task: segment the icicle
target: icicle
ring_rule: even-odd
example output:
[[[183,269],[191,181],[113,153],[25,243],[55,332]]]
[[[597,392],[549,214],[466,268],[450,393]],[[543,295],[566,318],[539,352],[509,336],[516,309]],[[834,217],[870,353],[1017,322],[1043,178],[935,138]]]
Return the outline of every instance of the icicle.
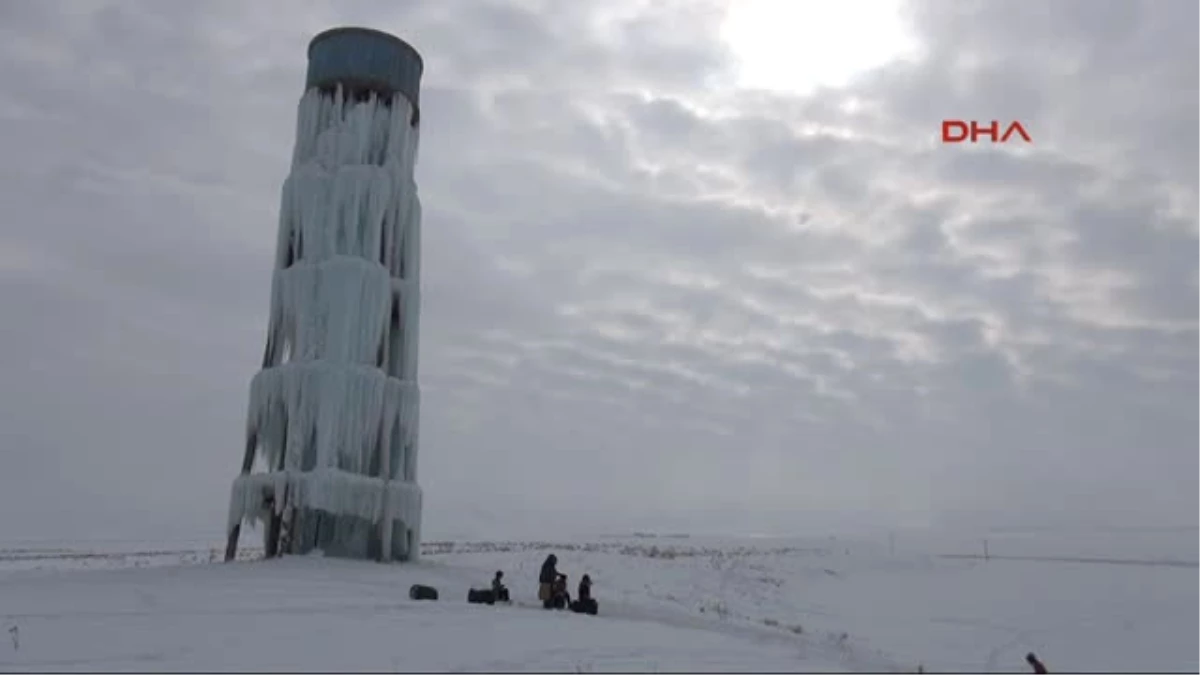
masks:
[[[405,404],[388,401],[397,397],[389,389],[407,386],[373,367],[315,361],[311,362],[294,362],[258,373],[252,381],[248,433],[255,433],[270,468],[278,466],[286,437],[289,454],[285,465],[291,468],[303,468],[300,448],[315,434],[316,447],[312,468],[340,468],[358,473],[366,473],[366,461],[374,452],[379,441],[379,433],[386,410],[398,410]]]
[[[386,271],[380,265],[351,257],[338,257],[319,264],[300,263],[278,273],[274,282],[271,333],[276,342],[288,341],[292,348],[291,361],[305,361],[319,359],[347,363],[374,364],[383,327],[390,319],[391,281]]]
[[[419,454],[419,434],[420,418],[418,414],[414,414],[411,421],[411,425],[408,429],[411,442],[410,450],[407,456],[407,463],[406,467],[408,480],[413,481],[415,485],[418,468]]]
[[[227,527],[229,531],[244,519],[252,522],[265,520],[272,513],[279,515],[290,509],[304,508],[357,517],[376,523],[384,516],[385,497],[395,506],[388,509],[397,517],[411,516],[419,509],[420,491],[415,485],[399,483],[386,484],[384,480],[336,470],[324,469],[311,472],[295,472],[285,471],[241,476],[234,481]],[[267,509],[267,496],[273,496],[273,509]]]
[[[259,522],[266,519],[273,512],[277,514],[282,513],[285,505],[284,500],[285,489],[289,481],[289,474],[282,472],[245,475],[240,476],[235,480],[232,488],[231,501],[227,531],[231,530],[244,519],[253,522]],[[273,509],[267,509],[267,497],[273,497]]]
[[[408,526],[412,527],[419,522],[423,496],[420,488],[417,484],[410,482],[391,482],[387,486],[390,509],[393,518],[404,521]]]

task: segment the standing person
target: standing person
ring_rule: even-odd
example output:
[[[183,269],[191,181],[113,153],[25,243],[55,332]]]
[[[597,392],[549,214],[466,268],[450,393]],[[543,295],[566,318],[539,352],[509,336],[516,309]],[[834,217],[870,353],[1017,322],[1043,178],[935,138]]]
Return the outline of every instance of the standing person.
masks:
[[[558,576],[556,567],[557,563],[557,556],[551,553],[546,559],[542,565],[539,577],[539,583],[538,598],[544,603],[544,607],[548,609],[552,607],[553,591],[552,587]]]
[[[1048,672],[1045,666],[1034,653],[1031,652],[1026,655],[1026,661],[1033,669],[1035,674],[1046,674]]]

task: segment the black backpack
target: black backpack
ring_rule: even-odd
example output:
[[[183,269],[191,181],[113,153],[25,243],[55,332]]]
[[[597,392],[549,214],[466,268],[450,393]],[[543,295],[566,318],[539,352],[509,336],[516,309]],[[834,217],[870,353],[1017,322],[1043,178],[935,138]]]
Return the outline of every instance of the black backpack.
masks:
[[[496,601],[495,593],[491,590],[473,589],[468,590],[468,602],[472,604],[482,604],[493,605]]]
[[[410,599],[415,600],[438,600],[438,591],[433,587],[417,584],[410,586],[409,595]]]

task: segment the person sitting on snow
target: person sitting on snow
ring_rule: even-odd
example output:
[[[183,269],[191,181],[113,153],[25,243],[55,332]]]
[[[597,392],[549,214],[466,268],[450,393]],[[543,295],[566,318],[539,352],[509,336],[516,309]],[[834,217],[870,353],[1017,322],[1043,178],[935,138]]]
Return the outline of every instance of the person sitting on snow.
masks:
[[[558,574],[556,579],[552,586],[551,599],[549,603],[551,608],[560,609],[566,609],[570,604],[570,597],[567,588],[567,576],[564,574]]]
[[[510,602],[509,592],[502,582],[503,576],[503,571],[497,571],[492,581],[491,587],[494,600],[500,602]]]
[[[592,583],[589,575],[584,574],[580,582],[576,601],[570,604],[570,608],[577,613],[585,613],[595,615],[597,612],[597,604],[591,595],[591,587]]]

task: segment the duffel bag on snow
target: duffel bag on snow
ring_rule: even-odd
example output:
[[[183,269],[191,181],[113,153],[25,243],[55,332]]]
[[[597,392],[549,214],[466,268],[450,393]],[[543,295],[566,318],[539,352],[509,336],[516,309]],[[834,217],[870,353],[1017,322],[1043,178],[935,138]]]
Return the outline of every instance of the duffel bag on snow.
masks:
[[[468,602],[472,604],[484,604],[493,605],[496,600],[494,592],[490,590],[474,589],[470,589],[468,592]]]
[[[570,603],[570,608],[573,612],[593,615],[597,615],[598,611],[598,604],[596,600],[589,598],[585,600],[575,600]]]
[[[433,587],[417,584],[410,586],[409,595],[410,599],[415,600],[438,600],[438,591]]]

